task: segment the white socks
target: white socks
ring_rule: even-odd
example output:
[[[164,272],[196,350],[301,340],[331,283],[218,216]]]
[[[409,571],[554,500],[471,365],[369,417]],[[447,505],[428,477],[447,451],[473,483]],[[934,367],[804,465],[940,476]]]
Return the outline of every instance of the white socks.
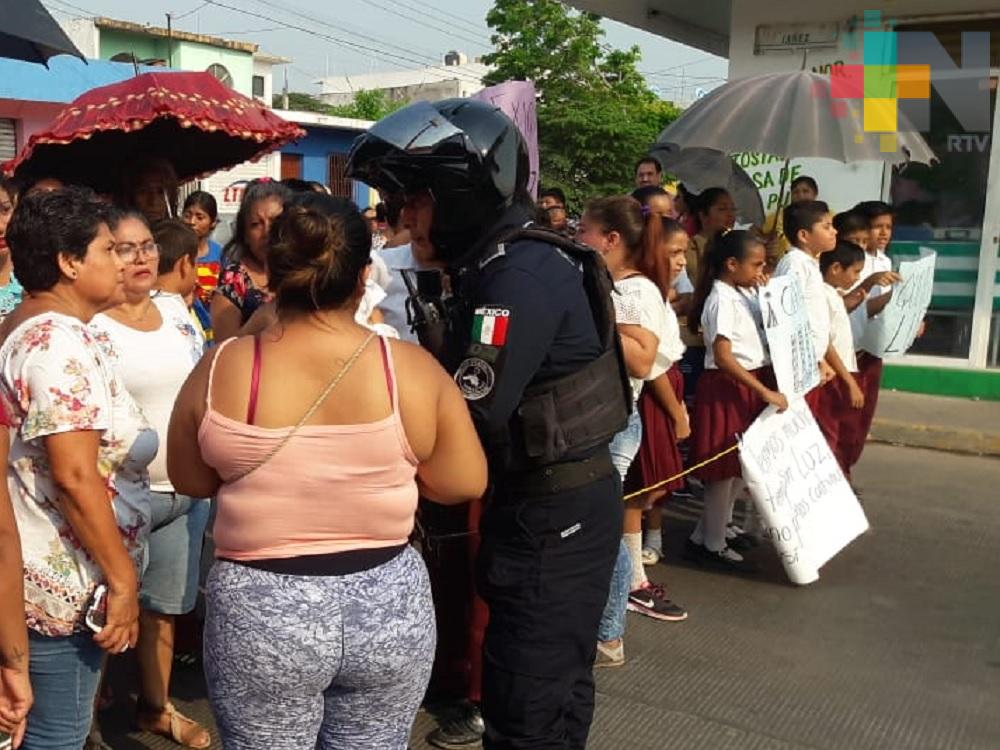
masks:
[[[662,557],[663,552],[662,547],[662,529],[645,529],[643,532],[643,548],[651,549],[655,551]]]
[[[695,534],[700,530],[704,545],[708,550],[716,552],[722,550],[727,546],[726,535],[726,527],[731,518],[732,508],[735,501],[736,488],[738,480],[736,478],[705,483],[703,517]],[[692,535],[692,540],[697,541]]]
[[[640,532],[622,534],[630,558],[632,570],[632,575],[630,587],[630,591],[636,590],[644,586],[648,580],[645,573],[642,561],[642,533]]]

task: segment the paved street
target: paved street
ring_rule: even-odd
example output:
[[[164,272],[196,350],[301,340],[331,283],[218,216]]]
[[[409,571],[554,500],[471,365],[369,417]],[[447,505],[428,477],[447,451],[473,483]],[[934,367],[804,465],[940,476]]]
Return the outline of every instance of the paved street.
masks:
[[[653,573],[692,614],[685,624],[662,624],[630,614],[625,667],[599,672],[597,716],[590,745],[594,750],[702,750],[804,748],[873,750],[922,748],[968,750],[1000,747],[1000,508],[997,504],[1000,468],[998,460],[871,444],[858,474],[872,530],[825,567],[820,581],[803,590],[790,586],[771,550],[757,550],[765,572],[753,578],[737,578],[683,566],[678,555],[697,508],[681,505],[672,508],[667,531],[668,566],[656,566]],[[122,710],[106,713],[107,741],[116,750],[172,746],[140,734],[125,734]],[[209,716],[196,670],[182,670],[178,675],[178,703],[201,719]],[[431,726],[429,716],[420,714],[414,734],[413,749],[428,747],[421,740]]]

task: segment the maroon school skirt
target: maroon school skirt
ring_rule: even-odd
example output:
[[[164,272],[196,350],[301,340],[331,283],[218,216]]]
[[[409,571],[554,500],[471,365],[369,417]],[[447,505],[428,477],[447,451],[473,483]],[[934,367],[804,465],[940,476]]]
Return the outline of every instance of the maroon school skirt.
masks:
[[[683,462],[677,440],[673,420],[661,407],[649,388],[643,390],[637,405],[642,423],[642,440],[636,459],[632,464],[626,479],[626,493],[634,492],[658,483],[683,471]],[[683,404],[683,376],[675,363],[666,374],[679,402]],[[682,477],[657,489],[667,491],[679,490],[685,485]]]
[[[736,436],[745,432],[766,406],[764,400],[748,387],[735,381],[717,369],[706,369],[697,385],[692,427],[691,464],[695,465],[714,456],[736,444]],[[741,467],[737,450],[695,471],[694,475],[704,481],[716,481],[742,476]],[[769,366],[751,372],[769,388],[775,388],[773,372]]]

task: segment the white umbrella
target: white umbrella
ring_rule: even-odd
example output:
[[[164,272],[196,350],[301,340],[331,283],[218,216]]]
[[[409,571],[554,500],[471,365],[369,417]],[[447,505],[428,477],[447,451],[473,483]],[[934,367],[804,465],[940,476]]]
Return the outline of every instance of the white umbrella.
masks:
[[[730,81],[701,98],[660,134],[657,144],[674,144],[682,148],[702,147],[715,149],[728,154],[740,152],[759,152],[787,158],[818,157],[844,162],[879,161],[893,164],[912,161],[930,164],[936,158],[925,141],[900,113],[896,134],[865,133],[861,103],[832,99],[829,78],[806,71],[769,74]]]

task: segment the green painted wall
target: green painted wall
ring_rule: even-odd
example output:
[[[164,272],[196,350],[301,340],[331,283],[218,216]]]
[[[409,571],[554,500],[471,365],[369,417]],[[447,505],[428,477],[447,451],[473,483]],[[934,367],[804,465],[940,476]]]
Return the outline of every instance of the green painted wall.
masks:
[[[205,71],[213,64],[223,65],[229,72],[232,77],[232,88],[248,97],[252,97],[253,59],[250,53],[187,42],[179,42],[176,47],[174,57],[174,67],[192,71]]]
[[[169,50],[166,38],[153,37],[110,29],[101,29],[100,46],[100,57],[105,60],[123,52],[133,52],[139,60],[152,58],[170,60],[174,69],[193,71],[205,71],[213,64],[223,65],[232,77],[232,88],[248,97],[252,96],[253,57],[251,53],[180,40],[173,41]]]
[[[918,393],[1000,401],[1000,370],[980,370],[885,364],[881,388]]]
[[[138,60],[155,59],[167,59],[168,55],[167,40],[154,37],[137,35],[132,33],[102,28],[100,32],[100,57],[107,60],[120,53],[133,52]]]

